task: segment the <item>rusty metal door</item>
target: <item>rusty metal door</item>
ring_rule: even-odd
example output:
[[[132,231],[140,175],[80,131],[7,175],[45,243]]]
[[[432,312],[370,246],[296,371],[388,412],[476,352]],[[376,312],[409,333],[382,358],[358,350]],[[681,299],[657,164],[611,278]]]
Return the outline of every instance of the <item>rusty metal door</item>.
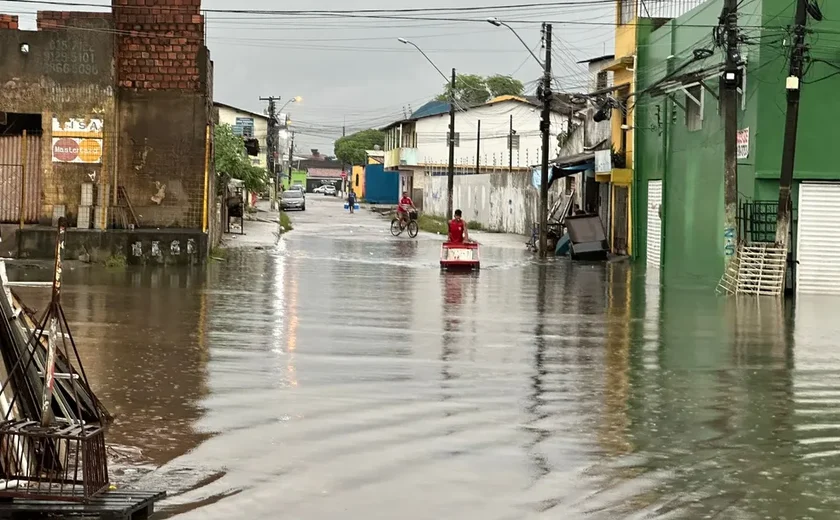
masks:
[[[0,136],[0,222],[7,223],[18,223],[21,218],[21,200],[23,194],[23,218],[26,223],[38,222],[41,206],[42,175],[41,168],[41,136],[34,135],[26,136],[26,169],[23,164],[24,150],[24,137],[20,135]]]

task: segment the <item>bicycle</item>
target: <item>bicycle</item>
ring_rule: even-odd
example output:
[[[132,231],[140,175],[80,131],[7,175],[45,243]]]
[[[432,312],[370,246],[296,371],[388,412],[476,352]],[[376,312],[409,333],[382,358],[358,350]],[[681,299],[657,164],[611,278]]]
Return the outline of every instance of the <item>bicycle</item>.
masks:
[[[409,211],[409,221],[406,223],[398,217],[393,218],[390,225],[391,234],[396,237],[400,235],[403,231],[407,229],[409,237],[414,238],[416,237],[419,231],[419,226],[417,222],[417,211]]]
[[[529,241],[525,243],[526,247],[531,251],[536,253],[539,249],[539,226],[535,223],[532,228],[532,233]]]

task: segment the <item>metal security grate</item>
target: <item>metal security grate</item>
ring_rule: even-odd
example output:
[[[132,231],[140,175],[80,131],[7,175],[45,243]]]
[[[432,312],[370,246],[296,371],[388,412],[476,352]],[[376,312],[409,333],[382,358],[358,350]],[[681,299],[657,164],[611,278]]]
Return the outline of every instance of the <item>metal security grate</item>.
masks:
[[[763,243],[774,243],[776,239],[776,228],[778,204],[776,201],[745,201],[740,203],[739,214],[739,221],[742,239],[748,244]]]

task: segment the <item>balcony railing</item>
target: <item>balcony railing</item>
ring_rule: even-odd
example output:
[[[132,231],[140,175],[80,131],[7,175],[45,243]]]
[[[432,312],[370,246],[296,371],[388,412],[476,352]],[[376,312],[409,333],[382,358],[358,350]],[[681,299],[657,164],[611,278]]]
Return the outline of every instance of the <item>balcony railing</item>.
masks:
[[[704,3],[712,0],[621,0],[619,7],[620,19],[621,24],[629,23],[634,17],[645,18],[663,18],[667,19],[676,18]]]

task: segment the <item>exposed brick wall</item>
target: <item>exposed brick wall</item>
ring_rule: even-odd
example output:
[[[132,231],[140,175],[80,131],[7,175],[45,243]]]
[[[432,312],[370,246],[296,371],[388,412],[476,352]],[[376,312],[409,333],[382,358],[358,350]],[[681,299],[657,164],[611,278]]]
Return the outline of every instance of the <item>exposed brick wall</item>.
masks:
[[[204,67],[200,54],[204,46],[204,21],[200,11],[200,0],[113,0],[115,27],[122,34],[118,37],[117,62],[118,86],[125,88],[161,90],[204,91],[201,72]]]
[[[9,29],[18,30],[18,16],[4,14],[0,14],[0,29]]]
[[[37,26],[38,30],[60,30],[69,27],[88,27],[93,22],[105,21],[110,23],[112,19],[112,14],[108,12],[80,12],[58,11],[37,11]]]

